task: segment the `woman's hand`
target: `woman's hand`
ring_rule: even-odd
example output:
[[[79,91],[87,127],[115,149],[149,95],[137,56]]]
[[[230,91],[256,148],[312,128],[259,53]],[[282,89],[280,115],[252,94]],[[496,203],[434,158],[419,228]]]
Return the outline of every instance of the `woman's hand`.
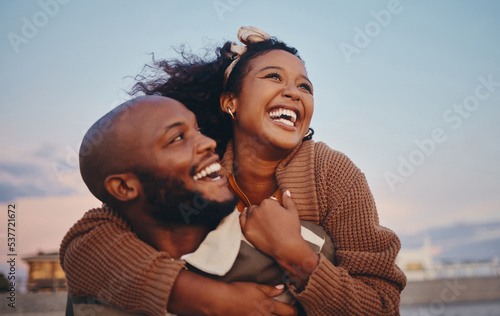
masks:
[[[258,206],[252,205],[244,209],[240,216],[240,222],[242,230],[246,238],[258,249],[276,259],[280,256],[288,254],[288,248],[293,248],[297,243],[301,243],[303,239],[300,233],[301,229],[300,222],[297,210],[287,190],[283,195],[283,203],[284,207],[279,204],[277,200],[270,198],[266,199]]]
[[[279,265],[283,268],[289,279],[297,288],[302,289],[305,285],[311,273],[320,261],[318,256],[301,236],[301,227],[298,212],[291,198],[289,191],[285,191],[282,196],[283,207],[274,199],[266,199],[258,206],[253,205],[245,209],[240,216],[240,222],[242,230],[247,240],[253,244],[256,248],[274,258]]]
[[[227,295],[223,295],[227,303],[230,302],[230,306],[225,306],[225,312],[220,315],[249,315],[253,316],[262,315],[279,315],[288,316],[297,315],[298,311],[296,307],[273,299],[276,296],[284,292],[284,286],[282,285],[276,287],[254,283],[246,282],[234,282],[229,284],[231,288],[230,293],[234,296],[230,301]]]
[[[284,291],[284,285],[276,287],[249,282],[241,282],[225,283],[204,277],[183,269],[179,274],[170,295],[167,309],[171,313],[182,315],[243,315],[247,316],[266,315],[277,315],[288,316],[297,315],[297,307],[272,299]]]

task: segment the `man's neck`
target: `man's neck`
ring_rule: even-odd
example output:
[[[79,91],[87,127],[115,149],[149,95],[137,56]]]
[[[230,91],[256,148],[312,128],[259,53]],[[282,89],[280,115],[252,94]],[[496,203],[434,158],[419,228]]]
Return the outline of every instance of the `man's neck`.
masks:
[[[149,241],[146,242],[158,250],[167,252],[174,258],[179,258],[184,255],[195,251],[203,241],[212,228],[204,226],[173,225],[172,225],[166,226],[157,226],[153,228],[149,227],[147,233]]]
[[[193,252],[198,248],[207,235],[215,227],[208,225],[196,225],[174,224],[162,224],[157,220],[142,212],[137,210],[127,212],[129,222],[132,223],[133,229],[139,238],[154,248],[160,251],[165,251],[169,253],[172,258],[179,258],[185,254]]]

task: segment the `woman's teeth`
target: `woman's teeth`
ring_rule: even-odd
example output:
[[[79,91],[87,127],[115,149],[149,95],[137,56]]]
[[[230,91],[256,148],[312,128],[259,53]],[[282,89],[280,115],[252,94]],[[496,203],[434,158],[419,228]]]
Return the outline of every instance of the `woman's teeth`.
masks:
[[[221,165],[218,163],[214,163],[210,165],[196,174],[193,178],[196,182],[196,180],[200,180],[220,170],[221,169]]]
[[[293,127],[294,125],[295,124],[290,121],[282,118],[277,118],[279,119],[274,119],[272,120],[277,121]]]
[[[271,119],[285,124],[290,126],[294,126],[296,121],[297,117],[296,113],[294,111],[282,108],[278,108],[280,109],[276,109],[269,112],[269,115]]]

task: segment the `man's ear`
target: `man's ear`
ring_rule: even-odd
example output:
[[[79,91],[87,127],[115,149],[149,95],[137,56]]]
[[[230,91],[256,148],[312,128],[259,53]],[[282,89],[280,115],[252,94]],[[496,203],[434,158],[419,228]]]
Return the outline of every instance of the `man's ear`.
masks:
[[[230,114],[228,110],[228,107],[233,114],[237,111],[236,106],[236,102],[231,93],[225,92],[226,93],[222,93],[220,97],[220,104],[222,111],[228,114]]]
[[[139,191],[143,189],[139,180],[133,173],[123,173],[121,174],[116,174],[108,176],[105,180],[105,187],[108,193],[116,198],[116,199],[124,202],[132,200],[138,197]]]

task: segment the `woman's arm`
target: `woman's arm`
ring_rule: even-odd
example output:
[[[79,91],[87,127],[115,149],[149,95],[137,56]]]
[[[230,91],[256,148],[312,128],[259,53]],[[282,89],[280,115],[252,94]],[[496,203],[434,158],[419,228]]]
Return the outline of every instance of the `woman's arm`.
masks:
[[[297,315],[297,309],[292,306],[273,299],[273,297],[282,293],[285,287],[275,287],[248,282],[241,282],[225,283],[202,277],[189,271],[183,270],[174,285],[168,305],[168,310],[174,314],[191,315],[292,315]]]
[[[352,315],[399,315],[400,294],[406,283],[406,279],[403,273],[395,264],[395,260],[400,248],[400,241],[395,233],[379,225],[375,204],[363,174],[359,172],[345,196],[337,206],[332,208],[324,218],[321,223],[336,245],[336,266],[323,258],[310,276],[306,289],[302,292],[296,291],[296,297],[302,304],[309,315],[323,315],[330,312]],[[321,306],[318,302],[328,302]]]
[[[105,207],[91,210],[71,228],[63,239],[60,250],[60,261],[67,278],[69,294],[74,297],[95,299],[103,303],[112,305],[128,311],[153,315],[165,314],[172,287],[179,273],[185,266],[183,261],[171,259],[167,252],[159,252],[143,242],[132,232],[129,224],[122,218],[109,208]]]
[[[364,176],[347,157],[328,148],[323,148],[316,166],[316,186],[318,199],[320,224],[331,237],[337,247],[335,255],[336,267],[320,254],[319,261],[315,266],[316,260],[305,252],[289,250],[294,245],[301,250],[301,242],[297,237],[296,225],[291,222],[289,218],[293,212],[286,212],[278,208],[274,213],[267,210],[256,212],[254,208],[249,208],[253,213],[247,216],[245,225],[253,230],[247,238],[260,250],[274,257],[287,272],[305,283],[292,282],[292,292],[305,309],[308,315],[329,315],[333,314],[352,315],[399,315],[400,294],[406,283],[406,278],[395,262],[401,244],[395,233],[379,225],[377,212],[374,201]],[[282,261],[294,262],[295,272]],[[290,232],[288,238],[280,234]],[[251,236],[266,236],[260,239]]]
[[[132,232],[130,226],[120,217],[109,208],[93,209],[73,226],[63,240],[60,251],[61,264],[66,273],[70,295],[74,297],[92,298],[128,311],[142,313],[149,315],[165,315],[167,308],[171,313],[187,315],[247,315],[254,311],[270,314],[270,310],[279,315],[293,315],[297,312],[293,307],[273,300],[272,296],[280,294],[283,290],[254,283],[236,283],[226,284],[197,275],[184,269],[185,265],[184,261],[172,259],[166,252],[159,252],[143,242]]]

